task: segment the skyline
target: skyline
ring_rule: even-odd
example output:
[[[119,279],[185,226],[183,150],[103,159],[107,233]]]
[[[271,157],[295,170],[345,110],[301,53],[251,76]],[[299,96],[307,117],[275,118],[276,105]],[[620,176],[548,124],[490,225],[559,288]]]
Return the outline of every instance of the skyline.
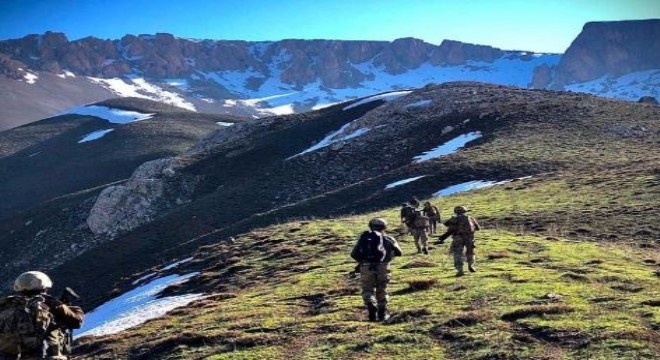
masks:
[[[389,41],[405,37],[414,37],[436,45],[446,39],[491,46],[507,50],[523,50],[539,52],[563,53],[588,22],[660,18],[660,5],[654,0],[561,0],[549,3],[542,1],[505,0],[501,1],[475,0],[469,2],[406,0],[365,0],[359,3],[349,0],[319,2],[292,0],[274,3],[252,0],[245,0],[239,3],[228,1],[196,0],[184,3],[177,1],[118,0],[114,2],[62,0],[53,1],[35,0],[14,1],[2,0],[0,4],[0,39],[20,38],[29,34],[40,34],[47,31],[64,32],[71,41],[90,36],[116,40],[127,34],[154,34],[158,32],[170,33],[181,38],[227,40],[270,41],[285,39],[377,40]]]

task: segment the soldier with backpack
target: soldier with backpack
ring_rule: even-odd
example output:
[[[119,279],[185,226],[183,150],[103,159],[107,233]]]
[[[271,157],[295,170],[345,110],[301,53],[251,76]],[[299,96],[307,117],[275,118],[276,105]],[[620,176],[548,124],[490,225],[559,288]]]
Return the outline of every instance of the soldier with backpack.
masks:
[[[19,294],[11,296],[0,298],[0,360],[19,359],[24,360],[41,359],[64,360],[68,359],[67,340],[64,329],[75,329],[80,328],[84,315],[82,309],[76,306],[69,306],[47,294],[48,289],[52,288],[52,281],[46,274],[36,271],[30,271],[19,275],[14,284],[14,290]]]
[[[455,267],[457,272],[456,277],[464,276],[463,265],[463,253],[464,249],[468,265],[468,269],[471,273],[476,271],[474,265],[475,259],[474,250],[475,246],[474,237],[474,232],[481,229],[475,218],[467,215],[468,209],[463,206],[458,206],[454,208],[454,215],[443,224],[448,227],[447,234],[451,234],[452,238],[452,242],[450,246],[450,250],[453,254]]]
[[[367,307],[369,321],[384,321],[388,319],[387,304],[389,297],[387,293],[387,286],[391,279],[390,266],[390,262],[394,256],[402,256],[402,251],[395,239],[385,234],[387,223],[384,219],[376,218],[369,222],[369,230],[361,234],[356,244],[351,253],[351,257],[359,263],[361,276],[360,280],[362,291],[362,297],[364,302]]]

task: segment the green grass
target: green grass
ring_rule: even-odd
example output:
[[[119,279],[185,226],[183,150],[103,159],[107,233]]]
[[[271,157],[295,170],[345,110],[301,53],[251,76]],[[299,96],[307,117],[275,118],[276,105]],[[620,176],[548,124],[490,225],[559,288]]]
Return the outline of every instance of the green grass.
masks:
[[[641,304],[660,297],[657,278],[645,260],[652,256],[634,247],[618,243],[577,242],[560,237],[551,238],[493,228],[477,233],[477,273],[455,279],[447,244],[436,246],[429,256],[415,254],[411,236],[399,238],[405,255],[393,261],[393,280],[390,287],[393,322],[386,324],[367,323],[358,288],[358,278],[349,274],[355,265],[347,256],[357,236],[371,216],[379,215],[396,224],[398,209],[340,219],[282,224],[239,236],[233,249],[226,245],[208,246],[195,256],[202,258],[220,254],[238,256],[238,272],[229,275],[227,267],[201,272],[205,280],[190,285],[209,292],[231,292],[237,296],[215,301],[207,300],[125,333],[112,341],[112,350],[133,356],[143,351],[158,358],[259,359],[265,356],[276,359],[379,359],[383,358],[434,359],[454,358],[481,359],[496,355],[500,358],[589,359],[623,359],[652,358],[658,355],[659,307]],[[449,198],[445,202],[473,204],[475,216],[494,216],[511,210],[502,208],[501,201],[491,201],[509,192],[503,188],[494,188]],[[524,205],[547,195],[543,184],[538,183],[515,199],[507,198],[507,206]],[[421,280],[433,280],[433,286],[409,292],[409,283]],[[556,207],[569,206],[578,200],[566,197],[564,201],[548,199]],[[642,289],[636,292],[616,289],[616,285],[633,284]],[[80,349],[91,355],[94,342],[85,343]],[[426,263],[430,260],[437,266],[405,266],[413,263]],[[503,316],[512,312],[526,313],[513,319]],[[547,187],[562,186],[561,182],[549,181]]]

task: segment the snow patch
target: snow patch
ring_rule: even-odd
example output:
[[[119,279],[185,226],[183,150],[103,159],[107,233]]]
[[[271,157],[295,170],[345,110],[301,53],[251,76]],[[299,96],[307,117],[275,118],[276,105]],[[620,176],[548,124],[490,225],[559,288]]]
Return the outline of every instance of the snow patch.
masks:
[[[515,180],[523,180],[531,178],[533,176],[527,176],[518,178],[499,181],[495,181],[479,180],[461,183],[459,184],[453,185],[433,193],[433,197],[439,197],[448,196],[457,193],[480,189],[498,185],[505,184],[511,182]]]
[[[472,132],[465,134],[461,135],[435,148],[420,155],[414,157],[413,159],[415,163],[419,163],[435,158],[447,155],[453,153],[462,148],[465,144],[482,136],[481,132]]]
[[[95,105],[91,105],[89,106],[84,106],[71,109],[58,115],[74,114],[79,115],[93,116],[107,120],[111,123],[122,124],[144,120],[152,118],[154,114],[140,113],[140,112],[124,110]]]
[[[403,108],[407,109],[416,108],[421,108],[428,107],[432,102],[432,100],[422,100],[409,104],[408,104]]]
[[[342,109],[345,111],[355,107],[379,100],[387,101],[391,101],[396,99],[402,96],[404,96],[412,92],[412,90],[405,91],[401,91],[391,92],[387,93],[369,97],[347,106]]]
[[[600,96],[636,101],[643,96],[652,96],[657,99],[660,98],[660,68],[654,70],[640,71],[618,76],[607,75],[592,81],[581,83],[568,85],[564,87],[567,90],[577,92],[587,93]]]
[[[403,185],[417,180],[422,178],[426,176],[427,175],[421,175],[423,176],[419,176],[405,179],[388,184],[385,188],[386,190],[389,189]]]
[[[178,88],[182,90],[189,90],[189,84],[187,80],[185,79],[164,79],[164,82],[171,86]]]
[[[39,77],[36,74],[29,72],[26,71],[23,77],[28,84],[35,84]]]
[[[225,126],[231,126],[235,125],[235,123],[225,122],[216,122],[217,125],[223,126],[227,127]]]
[[[97,140],[103,137],[108,133],[113,131],[115,130],[111,128],[111,129],[98,130],[93,132],[86,135],[80,140],[79,139],[78,143],[83,143],[92,141]]]
[[[129,76],[127,81],[118,78],[112,78],[108,79],[88,77],[90,81],[111,91],[121,97],[133,97],[144,98],[162,102],[193,111],[196,111],[195,106],[176,93],[164,90],[157,86],[149,83],[144,79],[135,75]]]
[[[75,78],[76,76],[73,72],[66,70],[64,70],[63,73],[59,74],[57,74],[55,75],[63,79],[70,78]]]
[[[315,151],[341,141],[346,141],[360,136],[364,134],[370,130],[369,128],[360,128],[348,134],[343,135],[347,128],[354,122],[349,122],[341,127],[340,129],[328,135],[316,144],[307,149],[302,152],[292,156],[286,159],[287,160],[307,153]]]
[[[177,267],[182,264],[186,263],[192,260],[193,258],[194,257],[190,257],[177,261],[162,268],[160,271],[165,271],[170,270]]]
[[[492,181],[488,181],[479,180],[473,181],[453,185],[433,193],[433,196],[436,197],[448,196],[457,193],[462,192],[479,189],[492,186],[499,183]]]
[[[153,280],[103,304],[87,314],[83,327],[75,332],[75,337],[88,336],[102,336],[116,333],[143,323],[148,320],[163,316],[169,311],[180,306],[184,306],[193,301],[202,298],[204,294],[190,294],[159,298],[155,297],[169,286],[182,283],[199,274],[197,271],[186,275],[172,275]]]
[[[136,285],[141,282],[157,275],[159,273],[157,273],[153,272],[155,273],[150,273],[139,278],[132,282],[132,285]]]

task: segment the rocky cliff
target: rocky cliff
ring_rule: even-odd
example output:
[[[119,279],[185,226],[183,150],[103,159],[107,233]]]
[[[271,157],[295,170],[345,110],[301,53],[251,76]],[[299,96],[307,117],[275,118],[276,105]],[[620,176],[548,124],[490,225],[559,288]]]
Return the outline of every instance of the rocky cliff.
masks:
[[[596,79],[605,75],[620,75],[634,72],[660,68],[660,19],[611,22],[591,22],[586,24],[581,32],[564,54],[557,68],[555,83],[559,86],[574,83],[580,83]]]
[[[392,42],[376,41],[292,40],[269,42],[194,40],[177,38],[170,34],[160,33],[153,35],[127,35],[119,40],[104,40],[92,37],[71,41],[62,33],[48,32],[42,35],[30,35],[23,38],[0,42],[0,54],[7,58],[24,64],[35,70],[58,73],[65,69],[81,75],[110,78],[139,72],[151,78],[182,77],[198,71],[249,71],[268,73],[271,64],[278,64],[281,71],[280,77],[285,84],[304,85],[320,79],[325,86],[339,88],[356,85],[366,77],[350,66],[372,60],[375,66],[382,66],[389,72],[395,74],[413,69],[430,60],[435,65],[458,65],[470,60],[491,62],[503,55],[503,51],[490,47],[445,40],[439,47],[414,38],[398,39]],[[260,78],[256,77],[250,82],[256,86]]]
[[[139,96],[202,112],[258,117],[306,111],[375,93],[454,81],[475,81],[532,88],[579,91],[636,101],[642,96],[660,97],[660,20],[589,23],[564,55],[501,50],[493,47],[446,40],[437,46],[418,39],[404,38],[391,41],[296,40],[292,39],[270,42],[227,41],[185,39],[162,33],[151,35],[128,35],[114,41],[90,37],[71,41],[63,34],[53,32],[0,42],[0,87],[7,91],[0,92],[0,130],[37,119],[35,115],[53,115],[71,106],[107,99],[112,96]],[[596,83],[584,84],[596,78]]]

